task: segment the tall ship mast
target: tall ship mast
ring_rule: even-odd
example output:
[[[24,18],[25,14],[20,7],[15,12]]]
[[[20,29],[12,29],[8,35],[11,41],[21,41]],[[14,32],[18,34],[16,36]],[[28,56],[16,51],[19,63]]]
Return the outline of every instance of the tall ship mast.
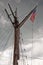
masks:
[[[19,23],[17,15],[17,9],[16,7],[15,16],[14,13],[9,3],[8,4],[9,8],[11,12],[11,16],[12,15],[14,19],[14,23],[12,20],[6,8],[5,7],[5,11],[7,15],[10,20],[11,24],[12,23],[14,30],[14,48],[13,61],[13,65],[18,65],[18,62],[16,61],[18,61],[20,57],[19,56],[19,47],[20,35],[20,29],[24,24],[30,16],[37,6],[34,7],[24,19]]]

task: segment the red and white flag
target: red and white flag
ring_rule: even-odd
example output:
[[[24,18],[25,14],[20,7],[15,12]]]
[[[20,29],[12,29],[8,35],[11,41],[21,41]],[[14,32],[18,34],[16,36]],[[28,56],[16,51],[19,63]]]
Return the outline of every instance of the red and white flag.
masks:
[[[30,17],[30,19],[33,23],[34,22],[36,15],[36,10],[37,6],[33,11]]]

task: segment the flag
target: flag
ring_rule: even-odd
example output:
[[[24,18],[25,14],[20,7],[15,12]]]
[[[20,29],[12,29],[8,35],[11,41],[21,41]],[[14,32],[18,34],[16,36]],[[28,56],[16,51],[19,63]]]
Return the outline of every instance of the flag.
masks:
[[[34,22],[36,15],[36,7],[35,7],[30,17],[30,19],[33,23]]]

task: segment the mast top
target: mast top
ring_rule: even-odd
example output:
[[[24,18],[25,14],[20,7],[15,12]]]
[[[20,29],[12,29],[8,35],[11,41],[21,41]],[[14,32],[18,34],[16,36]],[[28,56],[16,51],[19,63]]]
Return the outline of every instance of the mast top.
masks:
[[[15,12],[15,17],[17,17],[17,6]]]

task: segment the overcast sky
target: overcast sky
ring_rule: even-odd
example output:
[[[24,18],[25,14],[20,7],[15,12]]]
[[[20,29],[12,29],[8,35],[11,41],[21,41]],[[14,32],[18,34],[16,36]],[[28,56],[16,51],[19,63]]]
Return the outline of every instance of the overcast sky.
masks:
[[[39,1],[39,0],[0,0],[0,52],[4,51],[4,50],[8,49],[10,46],[13,46],[14,39],[13,38],[14,38],[14,30],[12,24],[10,23],[10,20],[7,18],[7,16],[4,10],[5,7],[8,11],[10,15],[11,12],[10,11],[8,6],[8,1],[10,4],[14,12],[17,6],[17,12],[18,12],[18,19],[20,23],[24,18],[34,7],[37,4],[38,1],[38,6],[37,6],[37,10],[36,10],[37,12],[36,13],[37,13],[35,20],[34,20],[34,23],[33,23],[33,54],[32,54],[33,58],[41,57],[42,58],[43,57],[43,0],[41,0]],[[31,42],[32,41],[32,22],[30,21],[30,19],[27,20],[26,23],[24,24],[20,30],[22,34],[22,36],[21,37],[23,38],[24,46],[22,46],[26,48],[26,50],[29,49],[29,51],[25,54],[25,51],[22,53],[25,55],[27,54],[28,56],[31,57],[32,42]],[[25,45],[26,43],[27,45]],[[14,19],[12,18],[12,19]],[[11,16],[12,17],[12,16]],[[29,46],[29,47],[28,46]],[[24,48],[23,49],[24,49]]]

